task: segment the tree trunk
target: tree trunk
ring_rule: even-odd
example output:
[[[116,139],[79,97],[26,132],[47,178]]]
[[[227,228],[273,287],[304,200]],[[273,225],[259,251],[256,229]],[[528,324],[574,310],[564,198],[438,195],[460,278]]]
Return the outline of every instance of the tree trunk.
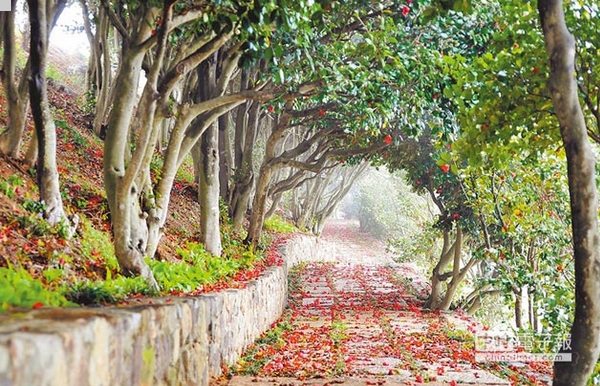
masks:
[[[222,251],[220,229],[220,222],[219,199],[220,195],[219,184],[219,165],[218,142],[218,129],[216,124],[212,124],[205,132],[201,139],[201,157],[199,199],[201,209],[201,240],[204,244],[207,251],[216,256],[220,256]]]
[[[229,182],[231,173],[232,161],[229,136],[230,130],[230,112],[220,117],[218,121],[219,133],[218,141],[219,149],[219,159],[220,163],[219,167],[220,195],[223,201],[227,203],[229,202],[230,190]]]
[[[267,219],[274,215],[279,206],[280,203],[283,196],[282,193],[278,193],[273,196],[270,208],[269,209],[266,213],[265,216]]]
[[[264,221],[265,209],[270,184],[273,171],[271,167],[263,164],[262,166],[257,184],[253,202],[253,209],[251,214],[250,221],[246,243],[256,245],[259,241]]]
[[[523,314],[522,294],[519,287],[519,291],[514,292],[515,296],[514,313],[515,320],[515,324],[516,328],[520,330],[521,329],[523,328],[523,322],[522,318]]]
[[[219,166],[219,131],[218,124],[214,123],[207,128],[200,140],[199,169],[199,200],[201,213],[200,217],[201,223],[201,240],[207,251],[216,256],[220,256],[222,251],[220,228],[220,218],[219,201],[220,195]],[[198,96],[200,101],[205,101],[217,96],[217,67],[218,53],[215,53],[212,57],[200,65],[198,70],[199,82]],[[201,123],[201,119],[195,120]]]
[[[441,280],[441,275],[443,270],[449,263],[452,251],[454,250],[455,245],[450,246],[450,231],[444,228],[443,235],[443,243],[439,261],[434,268],[431,277],[431,292],[429,298],[426,303],[426,307],[427,307],[433,310],[437,310],[442,299],[442,288],[443,280]]]
[[[554,108],[559,122],[562,139],[566,151],[572,223],[575,269],[575,316],[571,331],[571,345],[573,357],[571,362],[555,362],[553,385],[558,386],[585,386],[597,362],[600,351],[600,240],[598,232],[598,200],[596,186],[595,156],[588,139],[586,124],[579,100],[575,72],[575,40],[566,27],[562,1],[558,0],[539,0],[538,5],[550,66],[549,88],[552,95]]]
[[[100,68],[99,64],[98,51],[96,43],[96,37],[94,36],[94,32],[92,28],[92,22],[90,18],[90,10],[87,0],[78,0],[81,7],[84,29],[90,48],[90,52],[86,74],[86,92],[89,94],[95,94],[98,85],[97,80],[97,74]],[[96,30],[99,30],[99,24],[95,23]],[[94,18],[98,18],[97,13]]]
[[[28,90],[28,80],[30,69],[30,62],[28,60],[19,81],[16,80],[16,56],[15,21],[16,11],[4,12],[4,26],[2,39],[4,48],[3,61],[3,79],[8,107],[8,124],[7,130],[0,135],[0,153],[7,155],[13,158],[18,158],[22,139],[26,123]],[[11,6],[13,10],[16,8],[16,0],[11,0]]]
[[[452,301],[460,283],[463,279],[466,272],[461,270],[460,266],[461,262],[463,236],[462,229],[457,224],[456,229],[456,240],[454,246],[454,256],[453,265],[452,278],[450,282],[447,287],[446,292],[442,301],[439,305],[438,309],[446,311],[450,308]],[[468,270],[468,264],[464,269]]]
[[[369,163],[364,163],[356,167],[344,170],[343,169],[341,180],[339,186],[332,193],[332,195],[322,208],[314,215],[313,234],[320,235],[324,227],[326,221],[334,212],[339,204],[347,194],[356,180],[364,171]],[[323,197],[321,193],[319,197]]]
[[[104,7],[99,7],[96,33],[93,44],[95,53],[96,64],[94,84],[95,82],[95,93],[96,101],[94,119],[93,124],[95,133],[101,138],[105,138],[105,127],[112,104],[111,105],[113,89],[111,62],[109,43],[110,24]]]
[[[254,148],[256,135],[260,124],[259,118],[260,108],[257,102],[249,102],[245,105],[251,104],[248,113],[247,120],[243,117],[238,117],[238,123],[246,126],[240,130],[235,132],[241,136],[235,140],[244,144],[237,150],[238,164],[234,178],[234,182],[232,206],[232,214],[234,229],[240,229],[248,209],[255,178],[254,175]],[[243,109],[244,105],[239,108]]]
[[[137,86],[143,58],[143,52],[126,50],[122,56],[122,62],[117,79],[113,106],[108,123],[109,128],[106,133],[104,161],[104,179],[110,211],[114,238],[115,253],[120,265],[124,272],[143,276],[153,288],[159,289],[150,269],[144,261],[148,232],[145,226],[145,216],[140,207],[139,202],[140,188],[136,186],[124,190],[124,179],[126,172],[125,155],[129,150],[129,126],[137,99]]]
[[[29,90],[32,113],[38,140],[37,180],[40,192],[40,199],[45,205],[45,217],[50,224],[57,224],[63,221],[68,222],[63,206],[60,190],[56,159],[56,132],[53,119],[49,109],[46,77],[45,73],[48,43],[48,24],[47,5],[45,0],[28,0],[30,15],[31,34],[30,47],[31,78]]]

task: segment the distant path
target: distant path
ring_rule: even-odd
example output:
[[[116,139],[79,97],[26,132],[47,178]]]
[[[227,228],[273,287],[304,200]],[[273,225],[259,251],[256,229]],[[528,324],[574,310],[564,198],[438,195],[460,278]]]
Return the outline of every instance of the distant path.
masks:
[[[394,263],[381,242],[358,231],[358,224],[339,221],[328,223],[322,237],[321,246],[331,251],[333,263],[310,263],[291,277],[290,310],[283,318],[288,326],[280,336],[266,340],[264,344],[254,347],[240,364],[241,368],[252,368],[255,375],[235,376],[229,381],[229,385],[330,385],[334,384],[357,385],[407,385],[411,384],[452,385],[464,384],[477,385],[547,384],[539,380],[541,376],[527,366],[504,372],[513,382],[500,377],[475,362],[472,342],[467,331],[480,328],[475,322],[455,314],[432,313],[422,309],[422,298],[427,292],[426,283],[411,265]],[[505,369],[496,366],[496,374]]]

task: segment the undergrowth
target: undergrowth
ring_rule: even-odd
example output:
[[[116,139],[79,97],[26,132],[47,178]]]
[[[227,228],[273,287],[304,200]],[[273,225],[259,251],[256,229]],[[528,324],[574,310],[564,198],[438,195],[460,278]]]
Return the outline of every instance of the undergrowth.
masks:
[[[264,229],[268,231],[285,234],[297,232],[298,228],[286,220],[281,217],[277,215],[273,215],[264,221]]]
[[[12,307],[25,308],[39,308],[45,306],[50,306],[59,307],[72,305],[61,293],[46,289],[40,280],[33,278],[29,272],[21,268],[12,268],[0,267],[0,310],[4,311]]]
[[[241,271],[253,268],[264,256],[264,251],[270,242],[268,234],[263,238],[255,251],[243,243],[243,235],[234,232],[227,216],[223,214],[223,232],[222,237],[223,253],[221,257],[211,256],[200,243],[189,241],[176,250],[176,257],[165,260],[146,259],[161,288],[160,293],[153,293],[142,277],[127,277],[120,272],[109,230],[97,227],[82,211],[78,212],[80,221],[77,233],[72,239],[68,239],[66,224],[51,225],[43,218],[44,206],[31,195],[25,195],[25,183],[22,177],[15,175],[6,178],[0,176],[0,193],[15,202],[22,209],[8,215],[5,222],[9,225],[0,228],[0,237],[5,231],[7,240],[17,234],[24,242],[15,258],[5,259],[0,274],[0,310],[48,306],[53,307],[83,305],[100,305],[122,302],[131,297],[190,293],[231,278]],[[90,207],[81,194],[79,200],[71,202],[71,210]],[[88,190],[84,185],[87,181],[76,181],[69,185],[69,189]]]

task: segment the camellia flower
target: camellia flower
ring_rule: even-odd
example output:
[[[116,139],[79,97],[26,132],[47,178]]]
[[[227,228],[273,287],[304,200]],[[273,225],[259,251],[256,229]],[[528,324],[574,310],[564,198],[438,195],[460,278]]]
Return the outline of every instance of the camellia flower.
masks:
[[[401,8],[401,12],[402,16],[406,17],[409,13],[410,12],[410,8],[408,6],[404,5]]]
[[[387,145],[391,144],[393,140],[392,136],[388,134],[384,138],[384,143]]]

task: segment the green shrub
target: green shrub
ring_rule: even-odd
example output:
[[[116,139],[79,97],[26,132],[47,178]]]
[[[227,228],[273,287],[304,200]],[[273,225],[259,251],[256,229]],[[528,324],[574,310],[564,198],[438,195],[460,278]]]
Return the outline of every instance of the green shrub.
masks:
[[[110,303],[115,303],[124,300],[128,295],[137,294],[150,295],[152,294],[144,278],[140,277],[125,277],[120,275],[113,279],[109,278],[103,281],[82,281],[74,284],[64,289],[65,297],[75,303],[86,305],[100,305]]]
[[[2,267],[0,270],[0,309],[4,311],[12,307],[18,307],[29,308],[41,306],[51,306],[56,307],[73,305],[59,292],[51,291],[45,288],[41,282],[31,276],[29,272],[21,268],[16,269]]]
[[[179,262],[169,262],[152,260],[148,259],[148,263],[152,270],[162,290],[166,292],[176,291],[189,292],[195,290],[201,286],[207,284],[211,284],[228,277],[232,276],[240,270],[251,267],[258,257],[251,251],[245,251],[237,254],[220,257],[213,256],[207,252],[202,244],[192,242],[187,244],[185,248],[178,249],[178,253],[183,259]]]
[[[265,220],[264,225],[265,230],[278,233],[293,233],[299,230],[295,226],[286,220],[277,215],[274,215]]]

